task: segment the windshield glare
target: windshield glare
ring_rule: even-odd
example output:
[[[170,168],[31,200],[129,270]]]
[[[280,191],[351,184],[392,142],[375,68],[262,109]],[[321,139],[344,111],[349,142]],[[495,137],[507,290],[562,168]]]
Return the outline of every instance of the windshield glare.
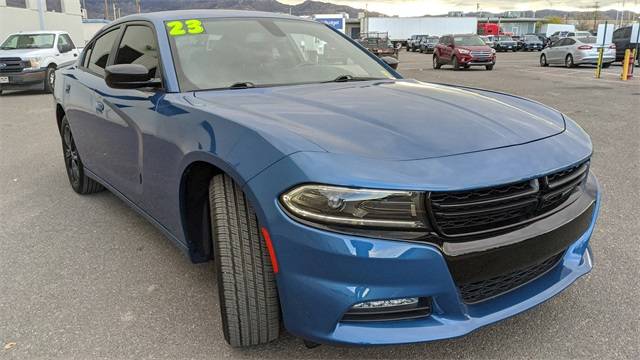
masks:
[[[533,35],[526,35],[525,38],[527,41],[539,41],[539,38],[537,36]]]
[[[453,38],[456,45],[469,46],[482,46],[486,45],[485,43],[480,37],[476,36],[457,36]]]
[[[513,38],[509,36],[500,36],[499,39],[501,41],[513,41]]]
[[[6,49],[4,50],[15,49],[35,49],[52,48],[54,43],[55,35],[53,34],[16,34],[8,37],[5,41],[0,47],[0,49]]]
[[[379,79],[393,77],[386,69],[364,52],[324,25],[308,21],[261,18],[257,19],[200,19],[204,31],[197,34],[188,34],[177,36],[169,36],[176,69],[182,91],[213,89],[223,89],[239,83],[248,83],[257,87],[332,81],[341,76],[346,75],[356,78]]]

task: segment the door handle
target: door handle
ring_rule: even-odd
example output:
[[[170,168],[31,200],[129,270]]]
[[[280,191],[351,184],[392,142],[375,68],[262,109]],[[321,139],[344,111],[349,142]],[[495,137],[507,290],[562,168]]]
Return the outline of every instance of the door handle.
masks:
[[[73,56],[76,57],[79,55],[76,53],[74,53]]]
[[[65,91],[67,94],[70,93],[71,85],[69,84],[68,83],[65,87]]]
[[[102,113],[104,110],[104,104],[101,102],[96,102],[95,108],[98,113]]]

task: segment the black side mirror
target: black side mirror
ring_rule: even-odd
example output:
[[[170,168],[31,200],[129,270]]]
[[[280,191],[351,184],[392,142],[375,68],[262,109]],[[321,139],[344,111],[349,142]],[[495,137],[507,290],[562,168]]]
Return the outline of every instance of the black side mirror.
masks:
[[[152,79],[147,68],[139,64],[118,64],[116,65],[107,66],[105,70],[105,80],[108,86],[114,88],[127,89],[131,89],[149,87],[159,87],[162,83],[156,79]]]
[[[395,69],[397,69],[399,62],[396,58],[389,56],[388,56],[381,57],[382,62],[383,61],[392,68]]]

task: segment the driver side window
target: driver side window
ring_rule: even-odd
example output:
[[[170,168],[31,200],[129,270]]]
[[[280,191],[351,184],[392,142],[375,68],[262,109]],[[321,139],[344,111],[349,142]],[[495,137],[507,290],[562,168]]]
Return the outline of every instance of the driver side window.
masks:
[[[66,34],[62,34],[58,36],[58,42],[57,47],[59,52],[64,53],[70,51],[75,47],[72,41],[68,35]]]

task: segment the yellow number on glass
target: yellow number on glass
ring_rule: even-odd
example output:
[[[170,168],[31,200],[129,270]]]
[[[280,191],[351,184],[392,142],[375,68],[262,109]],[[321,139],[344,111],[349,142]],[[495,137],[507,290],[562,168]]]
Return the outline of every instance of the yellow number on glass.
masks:
[[[187,30],[189,34],[199,34],[204,32],[204,29],[202,25],[201,21],[193,19],[194,20],[186,20],[185,23],[187,27]]]
[[[177,36],[184,35],[187,33],[181,21],[171,21],[166,23],[166,24],[169,29],[169,35],[172,36]]]

